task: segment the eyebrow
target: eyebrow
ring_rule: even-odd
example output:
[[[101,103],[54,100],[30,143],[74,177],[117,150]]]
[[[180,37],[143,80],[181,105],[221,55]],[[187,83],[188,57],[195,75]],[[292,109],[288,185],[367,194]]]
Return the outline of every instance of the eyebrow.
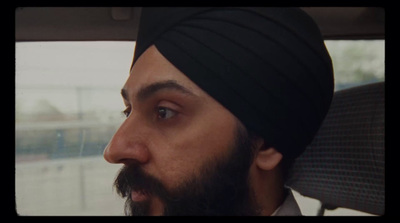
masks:
[[[156,92],[167,89],[177,91],[184,94],[192,96],[196,96],[196,95],[186,88],[179,84],[174,80],[166,80],[168,81],[156,82],[151,84],[140,89],[137,94],[136,97],[138,101],[143,101],[150,97],[150,96],[155,94]],[[127,90],[128,89],[123,88],[122,90],[121,88],[121,94],[124,99],[128,101],[129,101],[129,96]]]

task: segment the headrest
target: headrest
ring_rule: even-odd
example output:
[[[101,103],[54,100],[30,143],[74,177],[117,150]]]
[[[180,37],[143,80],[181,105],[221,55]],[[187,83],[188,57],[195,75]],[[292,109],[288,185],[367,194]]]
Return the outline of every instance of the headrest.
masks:
[[[303,195],[320,200],[323,204],[335,207],[343,207],[379,215],[385,214],[385,114],[384,82],[343,90],[335,93],[330,109],[322,125],[312,143],[307,147],[305,151],[295,162],[286,185]]]

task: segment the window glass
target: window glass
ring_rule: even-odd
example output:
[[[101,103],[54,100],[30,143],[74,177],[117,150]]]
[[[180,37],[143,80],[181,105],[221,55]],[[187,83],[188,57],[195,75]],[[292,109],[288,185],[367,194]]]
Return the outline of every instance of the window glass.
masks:
[[[330,41],[325,41],[326,47],[327,47],[332,59],[334,68],[335,84],[335,91],[366,84],[385,81],[385,40],[357,40],[353,41],[345,40],[332,40]]]
[[[120,165],[107,163],[102,157],[103,149],[124,119],[122,113],[124,106],[119,92],[129,73],[135,42],[118,42],[101,41],[97,42],[16,42],[15,143],[15,185],[17,213],[21,215],[123,215],[124,200],[118,197],[111,187]],[[333,61],[335,73],[335,90],[384,80],[384,40],[372,41],[325,41]],[[314,209],[309,212],[315,213]]]
[[[112,165],[104,161],[102,154],[104,148],[124,118],[120,111],[125,109],[119,93],[129,73],[135,42],[18,42],[16,46],[16,62],[15,147],[15,176],[16,202],[18,215],[123,215],[123,201],[112,190],[112,181],[121,165]]]

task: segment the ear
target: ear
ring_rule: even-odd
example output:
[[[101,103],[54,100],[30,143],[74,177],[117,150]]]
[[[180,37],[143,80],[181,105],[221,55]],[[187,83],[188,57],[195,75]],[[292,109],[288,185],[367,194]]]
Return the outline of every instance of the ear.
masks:
[[[264,140],[262,139],[258,139],[256,143],[257,147],[258,147],[256,156],[255,157],[255,163],[257,167],[263,170],[271,170],[275,168],[279,163],[282,159],[282,154],[275,149],[274,147],[268,147],[264,144]]]

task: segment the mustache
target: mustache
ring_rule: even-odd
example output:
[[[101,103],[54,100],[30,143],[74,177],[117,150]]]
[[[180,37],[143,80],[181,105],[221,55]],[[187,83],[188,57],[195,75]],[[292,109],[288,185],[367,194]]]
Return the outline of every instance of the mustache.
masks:
[[[130,195],[132,191],[140,191],[144,193],[157,195],[161,198],[168,196],[168,193],[163,185],[159,180],[152,176],[144,172],[141,168],[139,163],[135,161],[127,165],[124,165],[120,170],[113,184],[116,191],[121,197],[130,199]]]

